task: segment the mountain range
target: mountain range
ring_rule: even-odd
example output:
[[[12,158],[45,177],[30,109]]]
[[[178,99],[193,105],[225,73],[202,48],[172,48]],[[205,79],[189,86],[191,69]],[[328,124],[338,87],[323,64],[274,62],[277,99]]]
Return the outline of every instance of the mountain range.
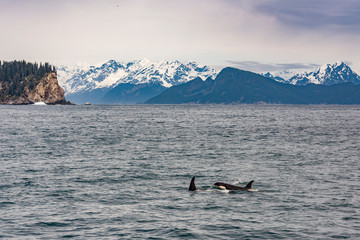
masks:
[[[76,66],[71,68],[64,66],[58,66],[57,71],[60,85],[63,87],[66,93],[66,98],[71,101],[77,103],[91,102],[97,104],[128,104],[141,103],[170,87],[190,81],[197,77],[208,78],[208,77],[215,78],[218,73],[216,70],[206,66],[201,66],[194,62],[189,62],[183,63],[179,61],[169,61],[151,62],[145,58],[141,60],[123,63],[113,60],[111,60],[97,66]]]
[[[114,60],[110,60],[97,66],[79,65],[72,67],[61,66],[57,67],[59,83],[65,90],[67,100],[71,101],[78,104],[89,102],[96,104],[130,104],[143,103],[172,87],[188,83],[195,79],[195,83],[201,80],[208,83],[214,79],[219,72],[207,66],[201,66],[194,62],[167,61],[153,62],[145,59],[129,62],[119,62]],[[328,86],[343,83],[350,82],[356,85],[360,84],[360,77],[345,63],[340,61],[333,64],[327,64],[308,72],[300,73],[296,73],[286,70],[281,72],[261,74],[264,77],[269,78],[283,84],[302,86],[311,84],[326,85]]]
[[[199,78],[181,85],[175,86],[148,100],[146,103],[151,104],[187,104],[191,103],[202,104],[250,104],[259,103],[282,104],[360,104],[360,85],[357,86],[350,82],[339,84],[335,84],[330,86],[317,84],[311,84],[299,86],[282,83],[255,73],[232,68],[224,68],[214,80],[208,79],[205,81]]]
[[[302,73],[294,73],[290,71],[286,70],[281,72],[274,73],[270,73],[262,74],[264,76],[275,80],[279,82],[284,83],[296,85],[306,85],[311,83],[315,84],[330,85],[338,84],[347,82],[351,82],[356,85],[360,84],[360,76],[356,73],[345,63],[341,61],[339,61],[334,64],[326,64],[311,71]]]

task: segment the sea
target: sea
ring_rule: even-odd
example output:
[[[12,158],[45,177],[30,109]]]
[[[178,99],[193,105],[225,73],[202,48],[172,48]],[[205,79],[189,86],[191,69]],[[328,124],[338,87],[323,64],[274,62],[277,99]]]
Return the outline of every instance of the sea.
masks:
[[[82,106],[9,106],[1,105],[0,113],[0,239],[360,239],[360,106],[322,105],[154,105]],[[252,179],[254,192],[214,189],[213,184],[220,181],[244,187]],[[190,180],[194,175],[200,191],[188,192]]]

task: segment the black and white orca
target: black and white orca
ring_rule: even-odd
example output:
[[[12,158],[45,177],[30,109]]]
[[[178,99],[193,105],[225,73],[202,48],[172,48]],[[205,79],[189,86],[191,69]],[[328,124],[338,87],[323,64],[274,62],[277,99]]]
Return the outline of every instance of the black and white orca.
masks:
[[[255,180],[252,180],[244,187],[237,186],[225,183],[219,182],[217,182],[212,186],[217,187],[223,190],[228,190],[245,191],[255,191],[252,189],[252,185],[254,181]],[[200,190],[196,188],[195,183],[195,177],[193,177],[190,183],[189,190],[190,191],[195,191]]]

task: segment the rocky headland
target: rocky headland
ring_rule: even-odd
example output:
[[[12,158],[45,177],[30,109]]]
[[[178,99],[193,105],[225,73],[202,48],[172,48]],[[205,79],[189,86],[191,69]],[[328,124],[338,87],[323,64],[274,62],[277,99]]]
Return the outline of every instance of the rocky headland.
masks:
[[[72,104],[65,100],[65,94],[64,89],[59,86],[55,68],[46,63],[45,65],[28,63],[24,61],[15,61],[11,62],[0,62],[0,104],[22,105],[27,104],[33,104],[37,102],[43,102],[50,105],[59,104]]]

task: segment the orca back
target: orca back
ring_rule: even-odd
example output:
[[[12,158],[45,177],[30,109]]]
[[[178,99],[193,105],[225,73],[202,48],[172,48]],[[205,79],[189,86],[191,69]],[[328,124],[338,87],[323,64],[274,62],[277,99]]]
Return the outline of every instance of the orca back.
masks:
[[[225,183],[219,182],[215,183],[214,185],[219,187],[221,186],[228,190],[235,190],[246,191],[253,188],[250,187],[252,187],[252,183],[255,181],[253,180],[251,181],[244,187],[237,186]]]

